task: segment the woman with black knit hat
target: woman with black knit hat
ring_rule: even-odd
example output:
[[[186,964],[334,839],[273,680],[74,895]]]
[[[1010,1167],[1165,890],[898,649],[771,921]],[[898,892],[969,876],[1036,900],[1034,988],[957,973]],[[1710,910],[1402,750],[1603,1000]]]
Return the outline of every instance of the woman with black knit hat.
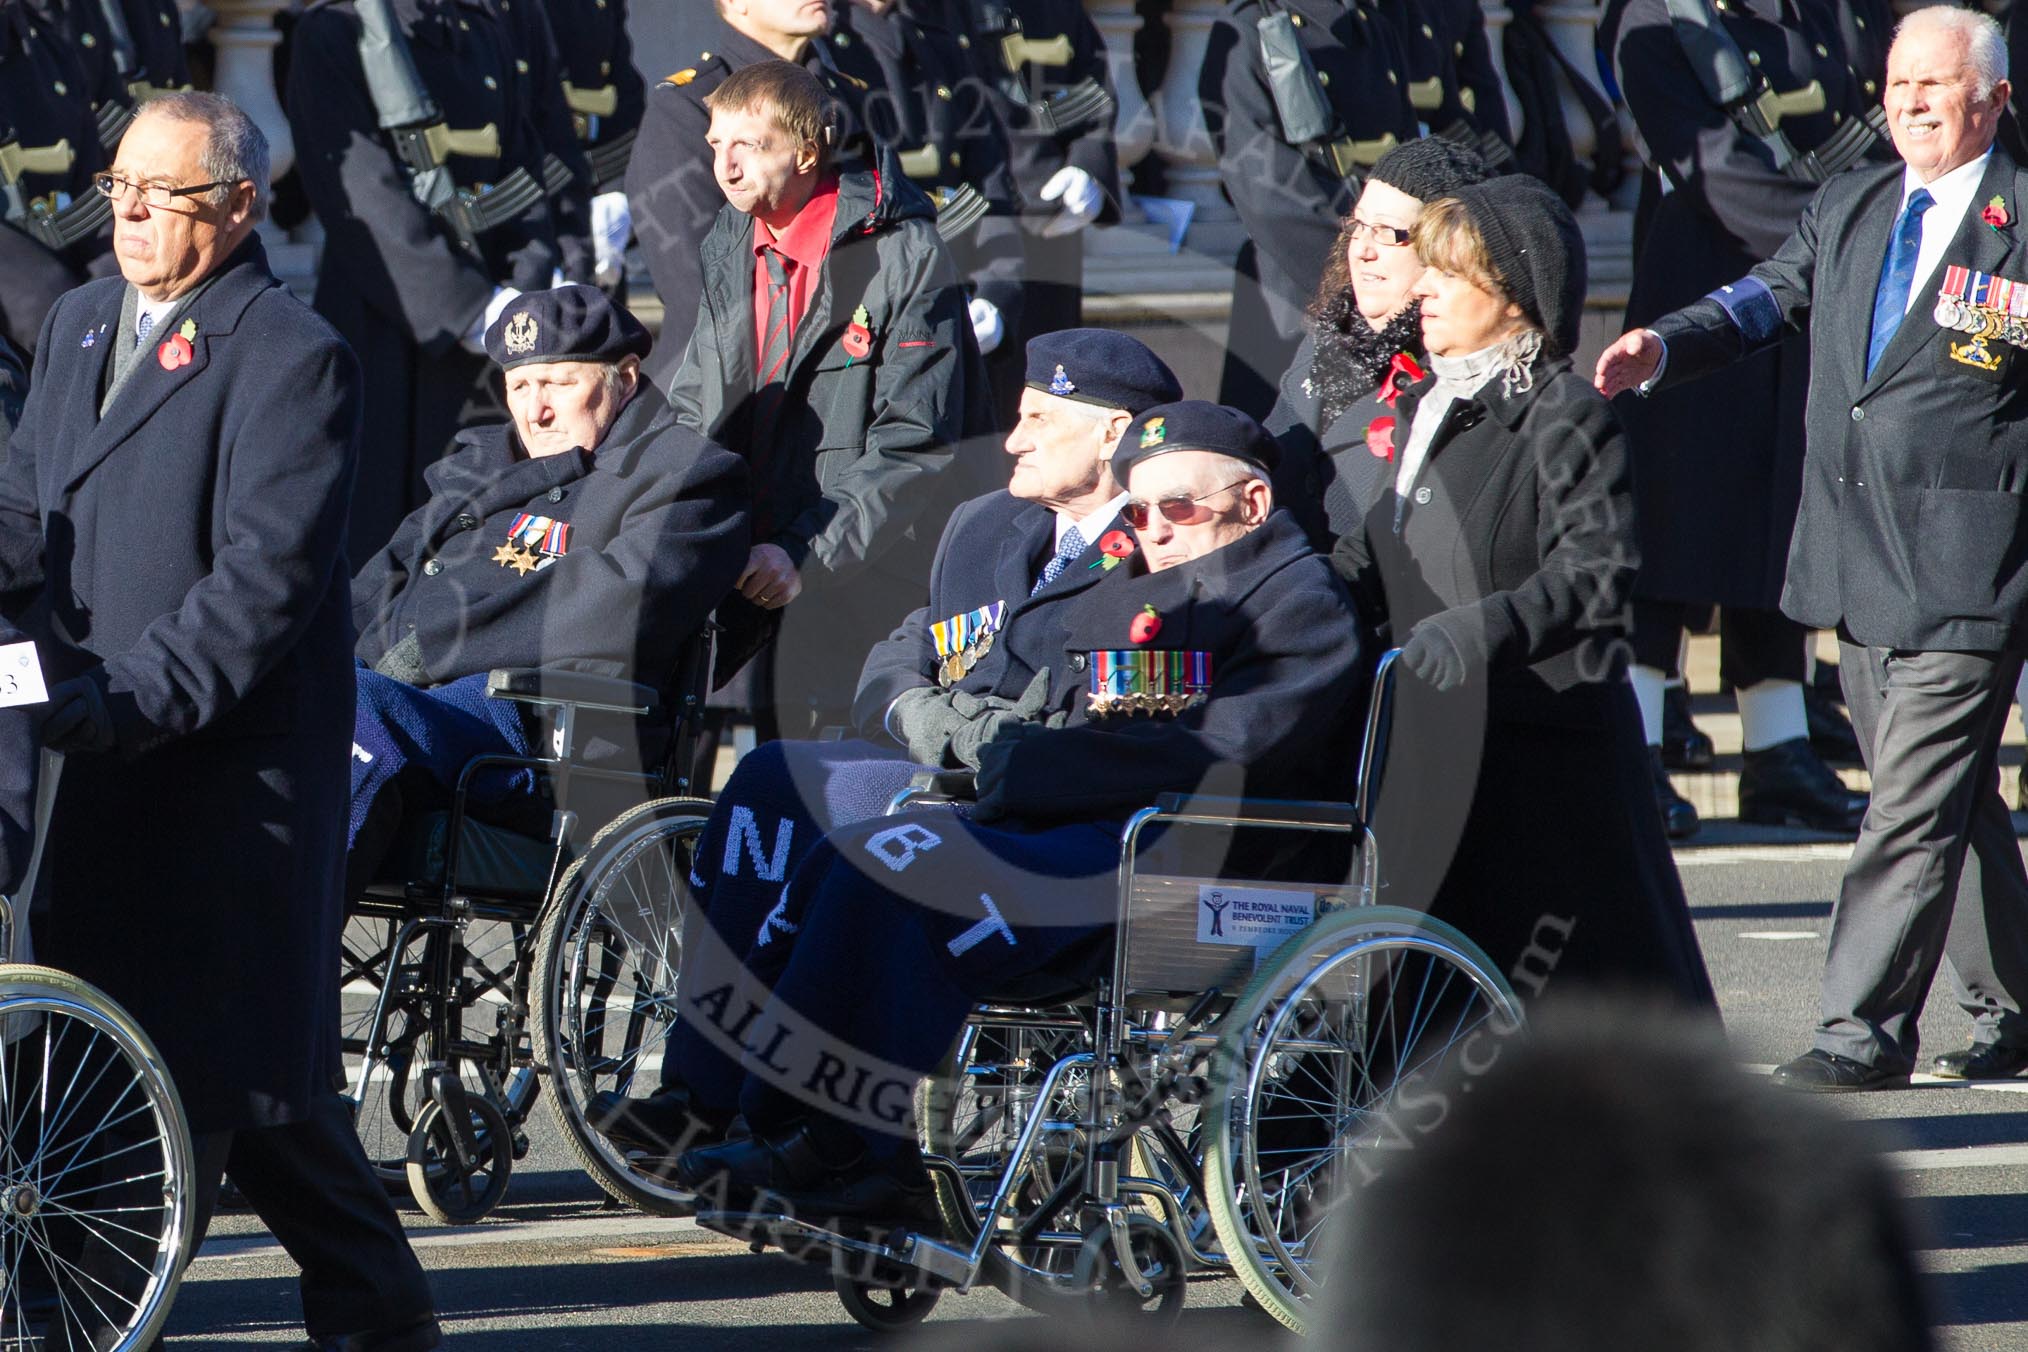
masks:
[[[1397,389],[1421,377],[1423,351],[1418,307],[1410,292],[1422,269],[1407,238],[1425,204],[1486,179],[1490,173],[1477,152],[1443,138],[1427,137],[1400,145],[1381,156],[1342,227],[1306,316],[1306,335],[1281,383],[1278,402],[1264,425],[1282,446],[1282,465],[1274,485],[1278,500],[1305,526],[1319,549],[1328,551],[1338,535],[1350,527],[1385,482],[1364,448],[1363,428],[1372,411],[1351,417],[1378,398],[1391,406]]]
[[[1395,735],[1375,826],[1389,903],[1427,906],[1481,944],[1525,997],[1583,983],[1637,984],[1709,1006],[1714,1000],[1652,794],[1645,740],[1625,668],[1628,598],[1637,561],[1629,467],[1623,434],[1611,408],[1570,365],[1587,280],[1582,238],[1567,206],[1540,182],[1519,175],[1467,186],[1422,211],[1411,240],[1426,269],[1415,285],[1430,374],[1401,393],[1392,412],[1374,404],[1362,437],[1391,480],[1334,555],[1368,616],[1403,650]]]

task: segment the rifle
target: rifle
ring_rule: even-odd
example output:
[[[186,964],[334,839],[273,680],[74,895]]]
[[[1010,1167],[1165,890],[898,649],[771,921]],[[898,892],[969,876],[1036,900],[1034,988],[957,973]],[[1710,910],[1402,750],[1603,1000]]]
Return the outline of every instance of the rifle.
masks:
[[[52,250],[60,251],[98,231],[111,217],[111,202],[94,188],[86,197],[61,207],[54,206],[52,198],[27,199],[19,181],[25,174],[60,175],[70,171],[76,155],[66,138],[44,147],[23,147],[17,138],[0,143],[0,200],[4,200],[4,219]]]
[[[359,54],[380,129],[391,134],[397,153],[409,171],[411,192],[417,201],[444,221],[462,247],[477,256],[479,236],[520,216],[543,199],[544,186],[519,166],[495,184],[474,190],[459,188],[445,162],[453,155],[498,160],[502,147],[495,123],[471,130],[451,130],[421,80],[389,0],[354,0],[361,23]]]

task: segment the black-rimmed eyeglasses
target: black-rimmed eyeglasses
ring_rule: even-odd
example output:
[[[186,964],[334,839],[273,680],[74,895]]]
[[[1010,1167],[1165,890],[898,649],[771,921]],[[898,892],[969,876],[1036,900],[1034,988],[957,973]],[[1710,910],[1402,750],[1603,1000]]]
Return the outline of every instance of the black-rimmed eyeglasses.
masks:
[[[194,196],[211,191],[220,186],[229,186],[238,180],[220,180],[201,184],[177,186],[157,183],[138,183],[110,173],[99,173],[92,179],[95,188],[108,199],[118,201],[124,190],[134,190],[146,205],[153,208],[169,207],[177,196]]]

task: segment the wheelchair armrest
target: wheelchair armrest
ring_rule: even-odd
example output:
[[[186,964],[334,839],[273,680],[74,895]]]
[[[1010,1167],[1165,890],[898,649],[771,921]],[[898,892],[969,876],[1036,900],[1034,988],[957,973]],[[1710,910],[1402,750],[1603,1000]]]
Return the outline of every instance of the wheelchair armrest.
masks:
[[[566,706],[645,717],[661,710],[661,695],[650,687],[617,678],[556,669],[538,668],[534,669],[495,669],[489,673],[486,690],[487,697],[540,706]]]
[[[1159,795],[1155,805],[1157,812],[1164,816],[1202,817],[1243,822],[1269,822],[1290,825],[1344,828],[1357,831],[1364,825],[1356,808],[1350,803],[1190,795],[1172,792]]]
[[[885,811],[890,815],[920,803],[971,802],[977,799],[976,773],[968,769],[958,770],[922,770],[912,777],[909,786],[894,796]]]

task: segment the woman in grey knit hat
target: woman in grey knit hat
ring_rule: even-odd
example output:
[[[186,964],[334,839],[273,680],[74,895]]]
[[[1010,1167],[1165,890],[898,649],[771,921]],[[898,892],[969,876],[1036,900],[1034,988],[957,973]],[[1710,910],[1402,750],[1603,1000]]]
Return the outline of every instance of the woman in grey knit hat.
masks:
[[[1422,211],[1411,240],[1425,270],[1415,285],[1431,373],[1370,420],[1363,438],[1392,481],[1358,526],[1341,537],[1334,560],[1368,616],[1403,653],[1395,741],[1375,826],[1392,903],[1428,906],[1479,943],[1525,995],[1592,982],[1640,985],[1707,1007],[1715,1003],[1651,791],[1646,746],[1625,667],[1628,597],[1637,560],[1626,442],[1611,407],[1570,364],[1586,287],[1583,241],[1566,205],[1539,181],[1517,175],[1465,187]]]
[[[1419,312],[1411,290],[1422,269],[1407,238],[1425,204],[1486,179],[1490,172],[1476,151],[1446,139],[1427,137],[1394,147],[1379,159],[1341,228],[1305,317],[1306,335],[1281,383],[1278,400],[1264,425],[1282,446],[1282,464],[1275,477],[1276,501],[1298,517],[1319,549],[1327,552],[1385,484],[1364,452],[1362,408],[1379,399],[1390,405],[1402,378],[1419,376],[1423,357]]]

